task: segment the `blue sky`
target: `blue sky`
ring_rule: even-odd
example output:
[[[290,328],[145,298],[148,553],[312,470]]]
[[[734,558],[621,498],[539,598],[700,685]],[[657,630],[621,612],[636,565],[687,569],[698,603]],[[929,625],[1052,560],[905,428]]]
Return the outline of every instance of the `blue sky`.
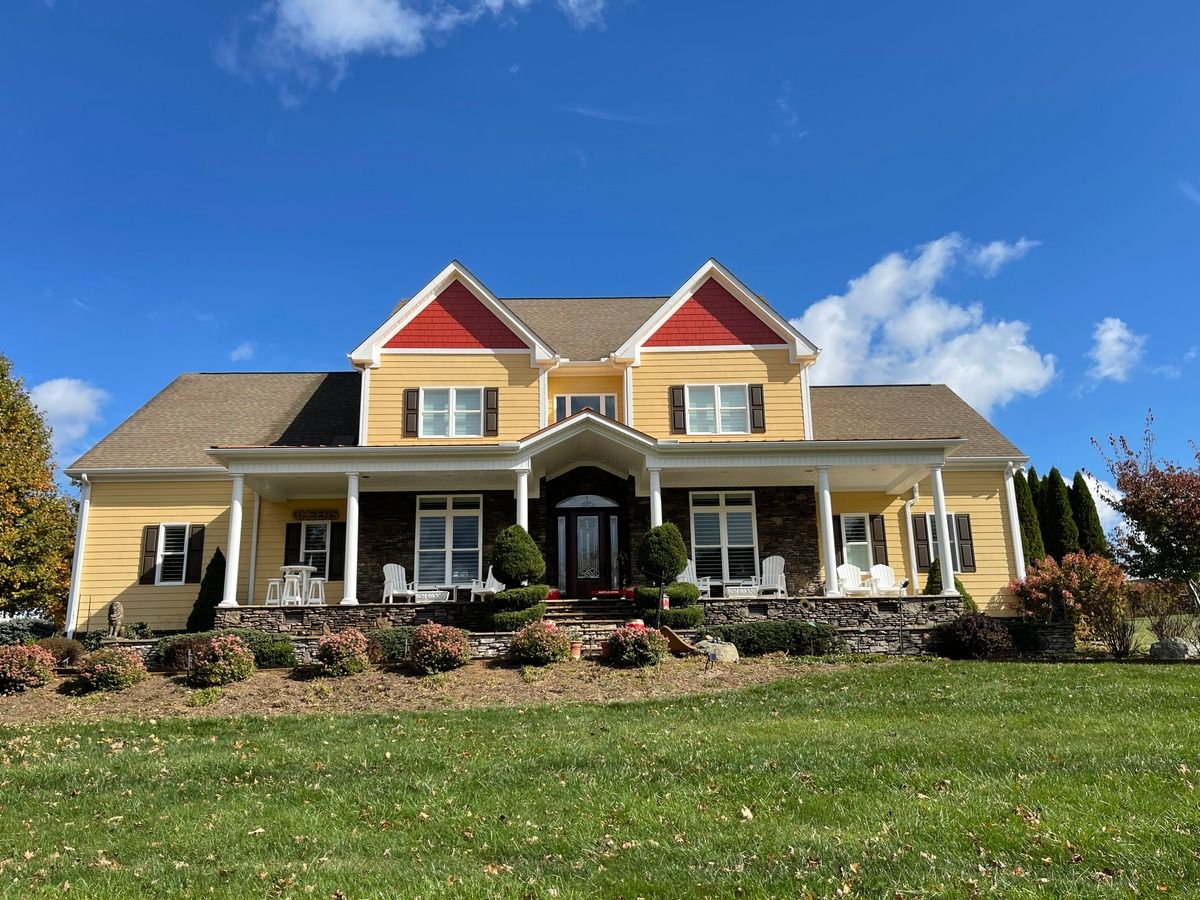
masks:
[[[0,13],[0,344],[54,420],[64,457],[85,449],[182,370],[342,369],[346,353],[405,297],[457,256],[500,295],[669,293],[711,254],[726,264],[825,347],[825,380],[947,380],[1045,467],[1099,467],[1088,438],[1114,431],[1136,434],[1153,406],[1163,453],[1182,458],[1195,431],[1200,361],[1200,8],[1195,4],[741,4],[639,0],[229,0],[198,3],[9,0]]]

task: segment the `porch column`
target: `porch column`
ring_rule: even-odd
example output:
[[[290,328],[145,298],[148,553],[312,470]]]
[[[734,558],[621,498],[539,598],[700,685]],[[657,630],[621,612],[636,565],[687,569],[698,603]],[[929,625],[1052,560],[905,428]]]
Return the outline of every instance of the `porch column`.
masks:
[[[831,497],[829,482],[829,467],[820,465],[817,470],[818,474],[818,501],[820,520],[822,563],[826,574],[826,596],[841,597],[840,585],[838,580]]]
[[[516,470],[517,481],[516,486],[516,524],[528,532],[529,523],[528,510],[529,505],[528,498],[528,482],[530,471],[527,467]]]
[[[954,583],[953,561],[950,537],[950,522],[947,516],[942,475],[942,464],[937,464],[932,467],[931,475],[935,518],[937,528],[938,558],[941,562],[943,593],[957,595]]]
[[[650,493],[650,524],[652,528],[663,524],[662,510],[662,502],[660,476],[660,467],[649,467]]]
[[[1009,463],[1005,471],[1005,487],[1012,547],[1014,570],[1018,580],[1024,580],[1026,576],[1023,542],[1015,493],[1014,480],[1014,463]]]
[[[233,477],[229,521],[229,532],[227,544],[226,569],[222,600],[218,606],[225,607],[233,607],[238,605],[236,595],[240,556],[240,545],[242,526],[242,507],[244,488],[244,476],[236,473]]]
[[[346,530],[344,556],[344,595],[340,605],[357,605],[357,556],[359,537],[359,473],[347,473]]]

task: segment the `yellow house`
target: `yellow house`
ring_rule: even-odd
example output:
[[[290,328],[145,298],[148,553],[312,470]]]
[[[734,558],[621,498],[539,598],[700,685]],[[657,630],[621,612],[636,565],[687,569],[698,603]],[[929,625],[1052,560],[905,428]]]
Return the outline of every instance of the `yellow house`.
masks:
[[[639,581],[635,548],[648,527],[673,521],[684,535],[696,577],[717,596],[774,589],[789,596],[839,598],[871,592],[891,574],[917,593],[933,560],[948,560],[982,610],[1003,615],[1012,601],[1006,585],[1025,574],[1011,475],[1027,457],[945,385],[809,386],[820,350],[722,265],[710,259],[671,296],[602,298],[500,298],[454,261],[350,352],[350,371],[326,373],[184,374],[66,470],[81,486],[81,511],[67,626],[71,632],[103,628],[109,604],[121,600],[126,618],[162,630],[183,628],[205,568],[219,547],[227,560],[222,606],[379,603],[385,590],[384,565],[402,566],[401,599],[462,599],[487,576],[495,535],[514,522],[526,528],[545,552],[548,582],[565,598],[603,597]],[[782,583],[769,577],[781,564]]]

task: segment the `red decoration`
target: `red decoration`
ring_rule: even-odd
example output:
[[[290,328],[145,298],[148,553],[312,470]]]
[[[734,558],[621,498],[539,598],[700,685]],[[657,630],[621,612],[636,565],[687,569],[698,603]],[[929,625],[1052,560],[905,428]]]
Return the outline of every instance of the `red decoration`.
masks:
[[[423,349],[524,349],[526,343],[517,335],[460,282],[455,281],[445,289],[384,345],[388,348]]]
[[[785,342],[777,333],[714,279],[710,278],[644,343],[646,347],[748,345],[781,345]]]

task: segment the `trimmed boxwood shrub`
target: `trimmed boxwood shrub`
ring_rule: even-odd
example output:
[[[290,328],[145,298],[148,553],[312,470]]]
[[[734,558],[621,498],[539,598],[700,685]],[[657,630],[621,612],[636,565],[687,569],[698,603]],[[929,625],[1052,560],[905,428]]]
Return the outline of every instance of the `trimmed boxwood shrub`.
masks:
[[[42,618],[23,616],[0,621],[0,645],[24,644],[35,640],[53,635],[55,631],[55,625],[50,621]]]
[[[118,647],[111,647],[96,651],[88,655],[79,665],[79,683],[87,689],[94,691],[121,691],[147,678],[145,665],[141,656],[132,650]]]
[[[241,639],[254,656],[255,665],[259,668],[294,667],[297,661],[294,645],[288,637],[275,633],[252,629],[229,629],[216,631],[173,635],[160,639],[152,658],[156,664],[170,671],[183,671],[187,669],[189,649],[194,655],[206,640],[227,635],[233,635]]]
[[[471,649],[466,632],[454,627],[431,623],[417,627],[413,634],[412,642],[411,663],[418,672],[429,674],[451,670],[465,665],[471,659]]]
[[[648,530],[643,536],[639,544],[637,555],[638,567],[647,578],[657,583],[672,583],[687,565],[687,549],[678,527],[672,523],[665,523]]]
[[[667,654],[669,646],[667,640],[658,632],[639,625],[627,625],[615,630],[606,643],[608,659],[617,665],[645,667],[659,664]]]
[[[505,611],[526,609],[546,600],[551,588],[544,584],[535,584],[526,586],[511,588],[497,593],[491,602],[491,608],[496,611]]]
[[[373,630],[368,636],[368,656],[374,662],[387,665],[400,663],[407,659],[411,652],[411,644],[415,626],[403,626]]]
[[[34,645],[18,644],[0,646],[0,693],[17,693],[47,684],[53,678],[55,661],[51,653],[45,649]]]
[[[231,633],[221,636],[204,640],[193,650],[193,664],[187,675],[187,682],[194,687],[221,686],[248,679],[255,672],[255,663],[253,654],[244,641]]]
[[[82,643],[76,640],[62,636],[52,636],[38,639],[35,644],[51,653],[57,664],[75,665],[84,657],[86,651]]]
[[[510,645],[509,655],[518,661],[534,665],[545,665],[566,659],[570,651],[570,638],[564,630],[557,628],[553,622],[536,621],[528,624],[515,635]]]
[[[937,631],[938,646],[940,654],[952,659],[991,659],[1011,653],[1014,647],[1011,633],[1005,623],[991,617],[977,613],[968,613],[940,626]]]
[[[700,596],[699,588],[693,584],[681,582],[673,582],[664,588],[672,608],[693,606],[698,603]],[[651,586],[643,586],[635,589],[635,601],[642,607],[648,606],[657,607],[660,596],[659,588]]]
[[[324,674],[337,677],[359,674],[368,670],[370,666],[368,654],[368,640],[360,630],[351,628],[346,630],[325,635],[319,640],[316,656],[322,667]]]
[[[734,644],[742,656],[756,656],[776,652],[782,652],[792,655],[815,656],[832,654],[842,650],[843,643],[834,626],[786,619],[778,619],[742,623],[715,627],[708,630],[712,637]]]
[[[639,609],[639,616],[647,623],[664,626],[677,630],[692,630],[700,627],[703,622],[704,612],[703,608],[697,605],[660,610],[655,607],[647,607]]]
[[[493,613],[492,620],[493,629],[498,632],[517,631],[529,623],[544,619],[547,608],[546,603],[539,603],[525,609]]]
[[[497,536],[491,558],[493,572],[497,579],[509,586],[516,586],[535,581],[544,575],[546,567],[545,561],[536,543],[522,526],[514,524],[501,531]]]

